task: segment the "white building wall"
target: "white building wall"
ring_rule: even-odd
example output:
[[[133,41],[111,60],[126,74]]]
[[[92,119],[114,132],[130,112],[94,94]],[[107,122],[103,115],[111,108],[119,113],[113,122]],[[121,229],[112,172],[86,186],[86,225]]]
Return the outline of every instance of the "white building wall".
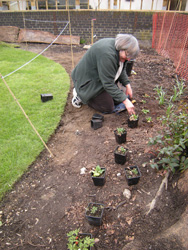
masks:
[[[132,0],[131,5],[131,10],[140,10],[141,4],[141,0]],[[154,10],[162,10],[163,8],[163,0],[154,0],[153,9]],[[152,4],[152,0],[143,0],[142,9],[143,10],[151,10]],[[121,4],[120,9],[123,10],[130,10],[130,1],[122,0],[121,0]],[[108,9],[108,0],[100,0],[100,8],[101,10],[106,9]],[[93,9],[98,9],[98,0],[90,0],[89,4],[91,5]],[[114,0],[110,0],[110,9],[114,9]],[[117,0],[117,9],[119,9],[119,0]]]
[[[187,0],[186,5],[185,11],[188,11],[188,0]]]

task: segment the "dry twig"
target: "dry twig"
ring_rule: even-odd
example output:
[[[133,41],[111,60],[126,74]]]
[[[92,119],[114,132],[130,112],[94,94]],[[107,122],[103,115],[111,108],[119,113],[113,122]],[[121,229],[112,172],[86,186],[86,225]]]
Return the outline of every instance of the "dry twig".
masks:
[[[157,199],[162,193],[164,186],[166,187],[166,191],[167,189],[168,183],[168,179],[170,172],[169,170],[168,170],[165,175],[164,179],[163,179],[159,188],[155,197],[152,201],[152,202],[148,204],[149,208],[149,209],[146,213],[147,216],[155,207],[155,206]]]

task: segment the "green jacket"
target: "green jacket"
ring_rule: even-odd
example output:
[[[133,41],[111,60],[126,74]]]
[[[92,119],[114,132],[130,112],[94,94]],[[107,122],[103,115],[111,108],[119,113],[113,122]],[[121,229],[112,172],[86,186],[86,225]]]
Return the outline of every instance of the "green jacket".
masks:
[[[78,95],[81,99],[83,103],[87,104],[90,99],[95,97],[100,94],[105,89],[112,97],[115,101],[120,102],[124,101],[127,97],[124,92],[119,89],[114,80],[119,67],[119,52],[115,48],[115,38],[105,38],[96,42],[92,46],[84,55],[72,72],[71,76],[73,80],[75,89],[76,89]],[[124,67],[120,76],[118,80],[124,86],[130,83],[125,69],[126,61]]]

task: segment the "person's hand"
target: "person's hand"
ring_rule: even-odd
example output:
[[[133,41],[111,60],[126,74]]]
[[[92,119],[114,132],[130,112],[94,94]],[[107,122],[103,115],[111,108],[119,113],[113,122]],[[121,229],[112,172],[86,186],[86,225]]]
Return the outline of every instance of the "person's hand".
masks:
[[[135,114],[134,106],[131,101],[127,98],[126,97],[125,101],[122,102],[124,103],[129,114],[130,115]]]
[[[126,87],[126,93],[125,93],[128,97],[128,94],[131,100],[133,96],[133,94],[132,89],[130,84],[127,84]]]

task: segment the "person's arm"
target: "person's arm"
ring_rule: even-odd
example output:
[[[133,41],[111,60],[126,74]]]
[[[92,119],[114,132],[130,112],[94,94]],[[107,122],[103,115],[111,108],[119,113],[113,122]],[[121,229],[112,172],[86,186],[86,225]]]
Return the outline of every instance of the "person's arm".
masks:
[[[123,101],[123,102],[126,107],[127,111],[128,111],[129,115],[135,114],[134,106],[131,101],[127,98]]]
[[[130,97],[131,100],[133,98],[133,94],[132,89],[130,84],[127,84],[126,87],[126,95]]]

